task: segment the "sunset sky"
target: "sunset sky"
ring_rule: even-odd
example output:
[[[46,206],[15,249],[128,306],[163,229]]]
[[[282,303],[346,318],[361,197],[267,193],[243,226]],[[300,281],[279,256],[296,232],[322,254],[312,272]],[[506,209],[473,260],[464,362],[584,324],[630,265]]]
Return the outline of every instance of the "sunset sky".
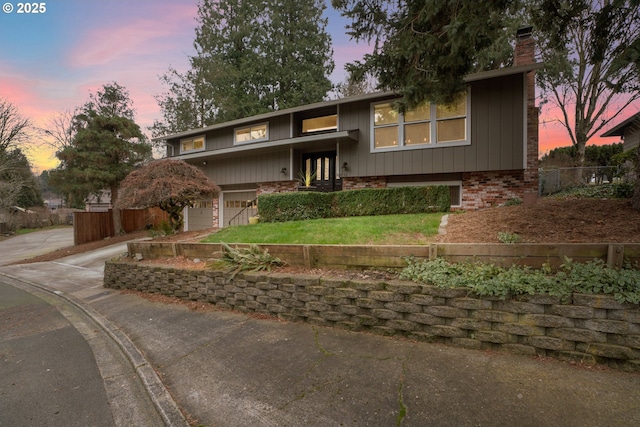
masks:
[[[183,73],[189,68],[188,57],[194,54],[193,41],[195,33],[198,0],[51,0],[44,2],[46,12],[38,14],[17,13],[18,1],[2,0],[3,10],[0,14],[0,97],[14,104],[23,116],[30,119],[37,126],[44,127],[53,116],[84,104],[88,97],[104,84],[115,81],[129,90],[136,112],[136,121],[144,130],[162,116],[153,96],[164,92],[158,77],[172,67]],[[345,33],[346,20],[327,4],[328,30],[333,40],[335,71],[330,77],[335,84],[345,79],[344,64],[360,58],[370,50],[368,46],[351,41]],[[543,153],[556,146],[569,145],[565,130],[553,120],[557,116],[546,112],[541,119],[540,134],[540,152]],[[34,142],[29,146],[28,154],[37,172],[52,168],[58,164],[53,153]],[[639,107],[635,106],[619,117],[611,127],[638,111]],[[607,138],[606,143],[615,142],[615,138]]]

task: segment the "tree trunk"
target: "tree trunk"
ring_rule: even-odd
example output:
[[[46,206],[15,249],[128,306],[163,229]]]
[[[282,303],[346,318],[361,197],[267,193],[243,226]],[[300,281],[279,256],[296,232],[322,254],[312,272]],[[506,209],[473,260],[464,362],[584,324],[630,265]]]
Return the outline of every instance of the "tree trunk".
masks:
[[[111,199],[113,222],[115,235],[121,235],[125,234],[122,226],[121,213],[120,215],[121,210],[116,208],[115,207],[118,195],[118,185],[111,185]]]
[[[584,184],[583,179],[583,169],[585,161],[586,143],[586,137],[580,134],[576,134],[575,155],[576,165],[574,181],[574,185],[579,185]]]
[[[635,209],[640,211],[640,146],[636,150],[635,168],[636,174],[636,178],[632,200],[632,207]]]

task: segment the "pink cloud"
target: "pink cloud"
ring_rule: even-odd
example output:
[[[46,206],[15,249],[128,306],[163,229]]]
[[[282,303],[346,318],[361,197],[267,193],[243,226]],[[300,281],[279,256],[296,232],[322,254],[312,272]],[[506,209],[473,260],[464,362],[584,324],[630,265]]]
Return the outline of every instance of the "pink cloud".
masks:
[[[559,107],[547,104],[543,108],[540,116],[539,135],[539,155],[541,156],[555,148],[568,146],[572,145],[570,137],[564,125],[560,121],[562,117]],[[624,100],[628,98],[622,96],[618,102],[612,104],[602,118],[606,120],[612,119],[604,128],[597,132],[595,136],[588,141],[587,145],[603,145],[616,143],[620,141],[619,137],[614,137],[602,138],[599,136],[639,111],[640,106],[636,105],[630,105],[620,114],[614,117],[615,113],[625,105]]]
[[[371,53],[372,47],[366,44],[357,43],[354,41],[341,41],[349,44],[335,45],[333,46],[335,67],[332,77],[335,83],[346,80],[348,74],[344,68],[346,64],[358,60],[362,60],[365,54]]]
[[[71,65],[75,67],[88,67],[108,64],[124,57],[142,57],[176,48],[184,50],[189,47],[193,37],[195,25],[194,17],[197,13],[196,4],[190,5],[179,4],[165,6],[155,11],[157,15],[123,22],[104,22],[106,26],[90,30],[78,45],[68,54]],[[184,45],[185,39],[190,44]]]
[[[14,104],[20,111],[21,115],[26,117],[39,114],[41,111],[39,104],[38,83],[34,84],[34,80],[23,77],[16,74],[8,73],[3,70],[0,76],[0,97]]]

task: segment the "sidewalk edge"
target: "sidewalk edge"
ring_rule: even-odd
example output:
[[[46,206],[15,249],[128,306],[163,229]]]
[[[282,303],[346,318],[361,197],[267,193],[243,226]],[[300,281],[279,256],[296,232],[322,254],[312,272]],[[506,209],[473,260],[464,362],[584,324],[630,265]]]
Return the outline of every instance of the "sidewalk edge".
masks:
[[[80,300],[71,295],[61,291],[51,289],[41,284],[31,282],[21,278],[0,271],[0,277],[4,276],[9,279],[55,295],[67,301],[80,310],[96,322],[119,347],[128,359],[140,379],[157,410],[167,426],[175,427],[182,426],[190,426],[173,398],[162,382],[150,363],[125,333],[115,327],[113,323],[92,308],[87,306]]]

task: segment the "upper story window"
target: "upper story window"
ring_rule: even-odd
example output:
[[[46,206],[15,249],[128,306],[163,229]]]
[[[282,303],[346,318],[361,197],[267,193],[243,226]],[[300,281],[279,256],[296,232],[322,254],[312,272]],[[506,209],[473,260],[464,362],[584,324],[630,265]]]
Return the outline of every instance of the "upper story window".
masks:
[[[244,143],[251,142],[264,141],[268,140],[268,123],[263,123],[235,129],[234,138],[234,143]]]
[[[337,130],[337,114],[332,114],[332,115],[310,118],[302,120],[302,133],[309,133],[324,132],[333,131]]]
[[[180,140],[180,152],[185,153],[199,151],[203,151],[205,148],[205,136],[199,136]]]
[[[399,149],[426,148],[443,144],[462,145],[468,142],[467,130],[468,126],[468,97],[466,93],[450,105],[440,105],[425,103],[402,114],[393,108],[393,102],[376,103],[372,105],[372,150],[377,151]]]

